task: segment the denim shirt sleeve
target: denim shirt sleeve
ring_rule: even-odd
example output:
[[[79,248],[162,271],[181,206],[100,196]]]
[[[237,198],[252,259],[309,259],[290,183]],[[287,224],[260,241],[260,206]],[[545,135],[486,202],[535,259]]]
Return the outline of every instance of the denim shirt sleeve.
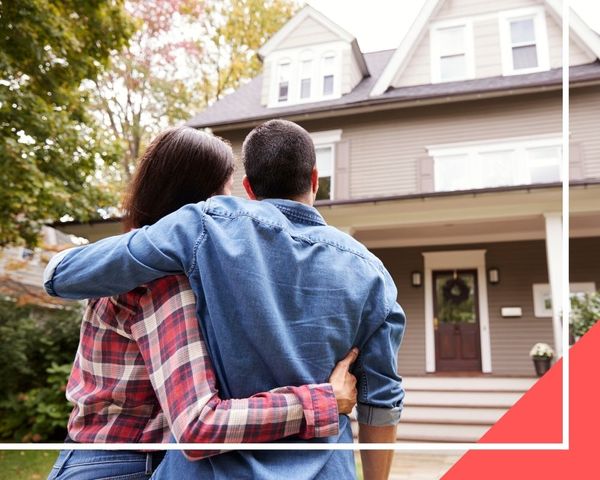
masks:
[[[69,299],[79,299],[103,297],[124,293],[138,286],[158,278],[175,273],[188,273],[194,262],[195,248],[204,235],[204,203],[186,206],[151,225],[125,234],[108,238],[87,246],[75,248],[60,253],[50,261],[44,273],[44,288],[48,294]]]
[[[366,344],[362,347],[356,373],[358,381],[358,400],[357,411],[359,423],[378,426],[396,425],[400,420],[404,391],[402,384],[402,380],[397,371],[397,357],[405,327],[405,315],[399,304],[394,302],[385,320],[368,340]]]

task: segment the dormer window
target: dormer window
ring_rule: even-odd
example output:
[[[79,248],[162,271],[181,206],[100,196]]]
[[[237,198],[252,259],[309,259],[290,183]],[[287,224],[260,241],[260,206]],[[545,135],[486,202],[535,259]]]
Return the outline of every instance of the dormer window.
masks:
[[[326,45],[313,45],[309,48],[295,48],[276,53],[271,64],[272,68],[269,89],[269,107],[278,107],[304,103],[311,103],[340,97],[342,85],[342,59],[343,45],[324,44]]]
[[[464,80],[470,78],[474,78],[473,45],[471,23],[464,21],[462,22],[445,22],[437,24],[432,27],[430,38],[432,59],[431,57],[432,82],[436,83],[441,82]]]
[[[328,54],[323,57],[322,65],[323,85],[323,96],[328,96],[333,95],[334,91],[335,62],[335,56],[332,54]]]
[[[287,102],[288,98],[289,91],[290,71],[290,62],[287,60],[280,62],[278,70],[278,102]]]
[[[503,70],[505,75],[509,75],[549,70],[549,59],[544,8],[529,8],[500,13],[500,26]]]
[[[309,99],[311,96],[311,86],[313,74],[313,60],[306,55],[301,62],[300,95],[300,100]]]
[[[527,18],[510,21],[512,59],[513,70],[532,68],[538,67],[537,49],[536,45],[534,23],[533,18]]]

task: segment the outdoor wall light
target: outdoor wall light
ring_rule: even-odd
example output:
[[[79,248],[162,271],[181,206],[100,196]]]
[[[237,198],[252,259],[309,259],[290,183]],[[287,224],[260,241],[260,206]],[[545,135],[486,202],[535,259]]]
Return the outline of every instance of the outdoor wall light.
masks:
[[[422,273],[419,271],[415,271],[411,273],[411,282],[413,287],[420,287],[422,284]]]
[[[499,283],[499,269],[497,268],[490,268],[488,271],[488,279],[490,284],[494,285]]]

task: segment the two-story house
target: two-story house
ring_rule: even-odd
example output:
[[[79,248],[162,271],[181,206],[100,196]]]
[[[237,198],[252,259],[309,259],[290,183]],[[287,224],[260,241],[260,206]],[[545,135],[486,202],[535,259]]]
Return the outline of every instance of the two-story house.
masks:
[[[317,206],[328,223],[354,236],[380,257],[393,276],[409,321],[399,357],[399,369],[410,392],[399,435],[406,440],[476,440],[533,382],[534,369],[528,353],[533,344],[545,341],[561,351],[561,178],[570,174],[570,204],[571,286],[574,292],[595,291],[600,285],[600,39],[573,11],[570,28],[570,172],[562,170],[561,45],[561,7],[557,0],[427,0],[398,49],[363,54],[354,36],[307,5],[262,47],[263,73],[189,120],[189,125],[207,129],[230,141],[239,154],[244,138],[254,126],[274,117],[295,121],[311,132],[316,147],[320,184]],[[235,193],[242,195],[240,164]],[[73,233],[93,239],[94,233],[73,229]]]

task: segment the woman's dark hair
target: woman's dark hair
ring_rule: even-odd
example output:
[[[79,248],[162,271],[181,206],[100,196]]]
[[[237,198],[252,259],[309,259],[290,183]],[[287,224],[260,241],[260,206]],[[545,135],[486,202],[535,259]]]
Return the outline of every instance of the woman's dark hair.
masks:
[[[123,203],[125,229],[130,229],[150,225],[187,204],[200,202],[213,195],[221,193],[226,182],[234,171],[234,159],[231,147],[221,139],[202,131],[184,126],[169,129],[159,134],[150,144],[140,159]]]

